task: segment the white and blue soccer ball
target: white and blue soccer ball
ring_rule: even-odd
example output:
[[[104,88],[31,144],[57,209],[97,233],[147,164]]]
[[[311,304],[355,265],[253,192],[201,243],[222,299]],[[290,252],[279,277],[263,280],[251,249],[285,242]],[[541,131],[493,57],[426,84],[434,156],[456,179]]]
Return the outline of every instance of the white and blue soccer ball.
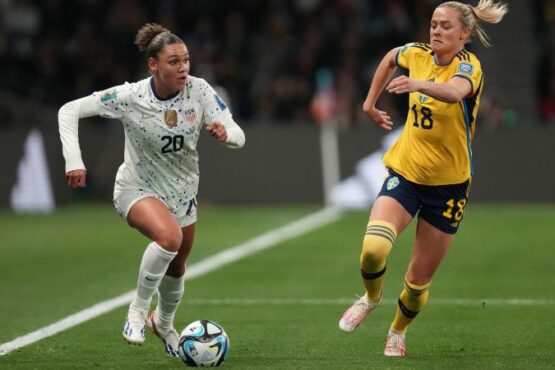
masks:
[[[187,366],[196,367],[213,367],[221,365],[227,358],[229,352],[230,342],[228,336],[223,327],[211,320],[197,320],[186,326],[181,333],[178,348],[179,357],[184,361]]]

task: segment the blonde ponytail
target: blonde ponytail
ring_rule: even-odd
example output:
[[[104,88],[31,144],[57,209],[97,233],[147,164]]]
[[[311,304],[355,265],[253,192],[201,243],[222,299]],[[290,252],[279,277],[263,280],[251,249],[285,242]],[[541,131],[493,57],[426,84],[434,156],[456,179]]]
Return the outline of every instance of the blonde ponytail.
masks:
[[[507,4],[501,3],[495,3],[494,0],[480,0],[476,6],[461,3],[457,1],[451,1],[445,2],[439,5],[438,8],[446,7],[456,10],[459,14],[459,19],[465,28],[469,28],[473,34],[476,34],[483,45],[487,47],[491,45],[489,38],[480,23],[483,22],[493,24],[500,22],[508,11],[508,7]]]

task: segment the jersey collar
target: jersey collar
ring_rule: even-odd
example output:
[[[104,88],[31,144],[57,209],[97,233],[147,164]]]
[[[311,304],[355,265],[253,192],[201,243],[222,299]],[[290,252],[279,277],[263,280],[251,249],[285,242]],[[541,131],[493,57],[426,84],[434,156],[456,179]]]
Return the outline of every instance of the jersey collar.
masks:
[[[153,76],[150,79],[150,87],[153,94],[157,100],[163,101],[167,101],[172,99],[179,95],[181,92],[182,91],[177,91],[176,93],[169,96],[165,98],[160,97],[156,92]]]
[[[434,51],[432,51],[431,54],[433,58],[434,64],[442,67],[450,65],[455,58],[458,53],[448,62],[444,64],[440,64],[438,63],[436,55]],[[459,51],[459,53],[466,50],[467,49],[463,48]]]

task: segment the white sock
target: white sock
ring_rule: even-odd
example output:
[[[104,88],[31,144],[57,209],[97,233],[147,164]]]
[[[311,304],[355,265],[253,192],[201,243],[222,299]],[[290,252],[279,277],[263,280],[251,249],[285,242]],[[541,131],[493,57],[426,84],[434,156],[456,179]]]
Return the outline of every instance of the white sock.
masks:
[[[157,325],[162,328],[169,328],[173,327],[173,321],[178,307],[184,292],[184,286],[185,274],[178,278],[165,275],[162,279],[158,288],[158,304],[156,311]]]
[[[141,263],[138,277],[136,297],[131,304],[132,307],[138,308],[144,311],[148,311],[150,307],[152,296],[160,284],[161,280],[165,273],[169,264],[178,252],[170,252],[162,248],[155,242],[151,242],[145,250]]]

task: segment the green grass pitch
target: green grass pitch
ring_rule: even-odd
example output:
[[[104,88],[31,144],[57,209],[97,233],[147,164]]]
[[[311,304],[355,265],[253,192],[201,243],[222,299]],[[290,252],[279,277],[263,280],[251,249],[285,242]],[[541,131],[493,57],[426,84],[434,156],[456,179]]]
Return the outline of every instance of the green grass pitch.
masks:
[[[183,303],[176,318],[178,330],[195,319],[208,318],[223,324],[231,339],[231,352],[224,369],[448,369],[510,369],[555,368],[555,205],[491,205],[471,204],[455,241],[433,281],[428,304],[408,331],[406,358],[384,358],[383,347],[412,247],[414,223],[398,240],[389,259],[383,305],[374,312],[355,333],[345,335],[336,328],[342,312],[362,289],[358,269],[358,257],[368,212],[347,212],[336,222],[188,282]],[[84,204],[61,209],[48,216],[15,215],[7,211],[0,212],[0,344],[57,321],[97,303],[117,296],[134,288],[138,266],[147,240],[123,222],[109,204]],[[148,334],[144,347],[125,345],[120,333],[127,307],[121,307],[90,321],[0,357],[0,369],[184,369],[180,360],[167,358],[158,339]],[[313,206],[200,207],[195,246],[189,264],[295,220],[320,208]],[[531,300],[504,304],[509,299]]]

